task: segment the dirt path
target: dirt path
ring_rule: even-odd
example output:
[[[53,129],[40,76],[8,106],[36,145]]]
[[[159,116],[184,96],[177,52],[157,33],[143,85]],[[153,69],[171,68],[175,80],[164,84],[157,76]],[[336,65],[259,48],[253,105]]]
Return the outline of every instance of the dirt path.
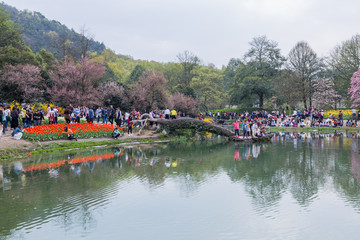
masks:
[[[10,131],[3,135],[3,133],[0,137],[0,149],[17,148],[30,148],[34,145],[32,144],[34,143],[28,142],[22,139],[18,140],[15,140],[11,135]]]

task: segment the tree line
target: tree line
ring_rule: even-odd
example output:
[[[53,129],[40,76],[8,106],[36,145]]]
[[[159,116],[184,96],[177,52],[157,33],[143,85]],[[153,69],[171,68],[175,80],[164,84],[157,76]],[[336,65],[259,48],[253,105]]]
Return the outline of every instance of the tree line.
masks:
[[[227,65],[219,69],[212,64],[205,65],[198,56],[188,51],[177,54],[177,62],[160,63],[155,61],[136,60],[131,57],[118,54],[107,48],[102,51],[93,51],[88,47],[84,29],[80,35],[83,36],[83,44],[72,45],[70,38],[66,40],[73,51],[64,50],[62,54],[48,50],[33,51],[24,41],[21,27],[4,11],[0,9],[0,100],[26,102],[50,101],[62,106],[72,103],[82,105],[117,105],[127,109],[135,108],[146,111],[156,108],[174,107],[187,113],[223,108],[227,105],[237,105],[241,107],[252,107],[256,105],[263,108],[278,108],[286,106],[295,107],[301,103],[302,107],[307,108],[314,105],[321,108],[337,107],[340,103],[345,107],[356,101],[349,96],[350,80],[359,67],[360,35],[356,35],[336,46],[327,58],[320,58],[306,41],[300,41],[292,48],[287,56],[282,55],[278,43],[263,36],[253,38],[246,53],[241,58],[232,58]]]

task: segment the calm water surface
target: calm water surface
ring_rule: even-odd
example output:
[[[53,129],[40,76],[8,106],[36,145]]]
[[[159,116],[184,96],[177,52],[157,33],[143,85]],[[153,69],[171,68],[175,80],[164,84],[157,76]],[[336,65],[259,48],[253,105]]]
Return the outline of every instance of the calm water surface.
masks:
[[[275,137],[272,143],[260,144],[228,143],[215,140],[201,143],[130,146],[107,149],[99,149],[75,153],[71,152],[33,157],[27,161],[0,165],[0,239],[188,239],[360,239],[360,159],[358,139],[328,135],[284,135]]]

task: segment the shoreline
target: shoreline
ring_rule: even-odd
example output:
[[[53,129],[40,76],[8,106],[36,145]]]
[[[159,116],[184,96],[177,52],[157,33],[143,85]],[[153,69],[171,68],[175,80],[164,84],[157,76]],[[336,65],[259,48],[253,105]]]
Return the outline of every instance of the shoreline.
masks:
[[[135,134],[131,136],[123,136],[118,139],[106,138],[94,138],[78,139],[78,141],[60,140],[49,141],[39,142],[34,142],[21,139],[19,140],[15,140],[9,135],[4,135],[0,137],[0,162],[6,162],[32,155],[48,153],[62,151],[67,151],[84,149],[96,147],[107,147],[120,145],[135,144],[145,144],[154,143],[169,142],[170,139],[162,136],[161,134],[157,134],[152,132],[146,132],[144,131],[142,135]]]
[[[92,148],[97,147],[107,147],[132,144],[142,144],[159,143],[170,142],[172,138],[170,137],[163,136],[150,131],[143,131],[143,135],[138,135],[135,133],[131,136],[126,136],[126,134],[118,139],[106,138],[92,138],[78,139],[78,141],[70,141],[65,139],[61,140],[57,140],[40,142],[36,142],[28,141],[23,139],[15,140],[9,135],[4,135],[0,137],[0,163],[23,158],[27,156],[62,151],[68,151]],[[266,129],[268,133],[291,132],[302,133],[353,133],[360,132],[360,127],[345,127],[341,128],[325,127],[319,127],[315,128],[307,127],[303,128],[297,127],[270,127]]]

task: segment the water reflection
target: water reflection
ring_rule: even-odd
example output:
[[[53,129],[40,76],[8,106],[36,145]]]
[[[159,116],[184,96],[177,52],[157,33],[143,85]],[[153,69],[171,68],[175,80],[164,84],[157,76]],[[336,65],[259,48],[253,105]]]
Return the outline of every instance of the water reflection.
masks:
[[[34,157],[27,161],[0,165],[0,230],[0,235],[6,236],[16,229],[27,227],[31,229],[54,217],[65,228],[73,229],[71,224],[80,225],[84,231],[97,223],[93,210],[109,205],[121,189],[128,187],[136,192],[136,198],[128,200],[136,202],[145,190],[137,185],[143,186],[151,192],[168,189],[173,189],[180,192],[180,198],[190,199],[204,197],[201,201],[207,201],[210,195],[200,196],[200,189],[211,188],[213,182],[225,177],[238,187],[225,189],[229,192],[239,191],[240,186],[244,188],[242,195],[249,197],[255,214],[272,216],[285,197],[291,196],[291,202],[295,201],[300,208],[309,208],[314,201],[319,200],[319,194],[330,193],[338,195],[353,207],[356,211],[360,211],[360,165],[359,144],[358,135],[300,133],[285,133],[274,136],[272,143],[257,144],[212,142],[139,146],[95,150],[77,153],[57,154]],[[121,195],[120,203],[129,196]],[[163,194],[164,201],[169,201]]]
[[[252,158],[257,159],[262,149],[266,149],[266,145],[265,144],[261,144],[253,143],[255,144],[247,143],[244,143],[240,144],[235,144],[235,151],[233,157],[233,159],[237,161],[241,161],[242,159],[247,160],[251,160]],[[240,155],[240,150],[243,153],[241,154]]]

